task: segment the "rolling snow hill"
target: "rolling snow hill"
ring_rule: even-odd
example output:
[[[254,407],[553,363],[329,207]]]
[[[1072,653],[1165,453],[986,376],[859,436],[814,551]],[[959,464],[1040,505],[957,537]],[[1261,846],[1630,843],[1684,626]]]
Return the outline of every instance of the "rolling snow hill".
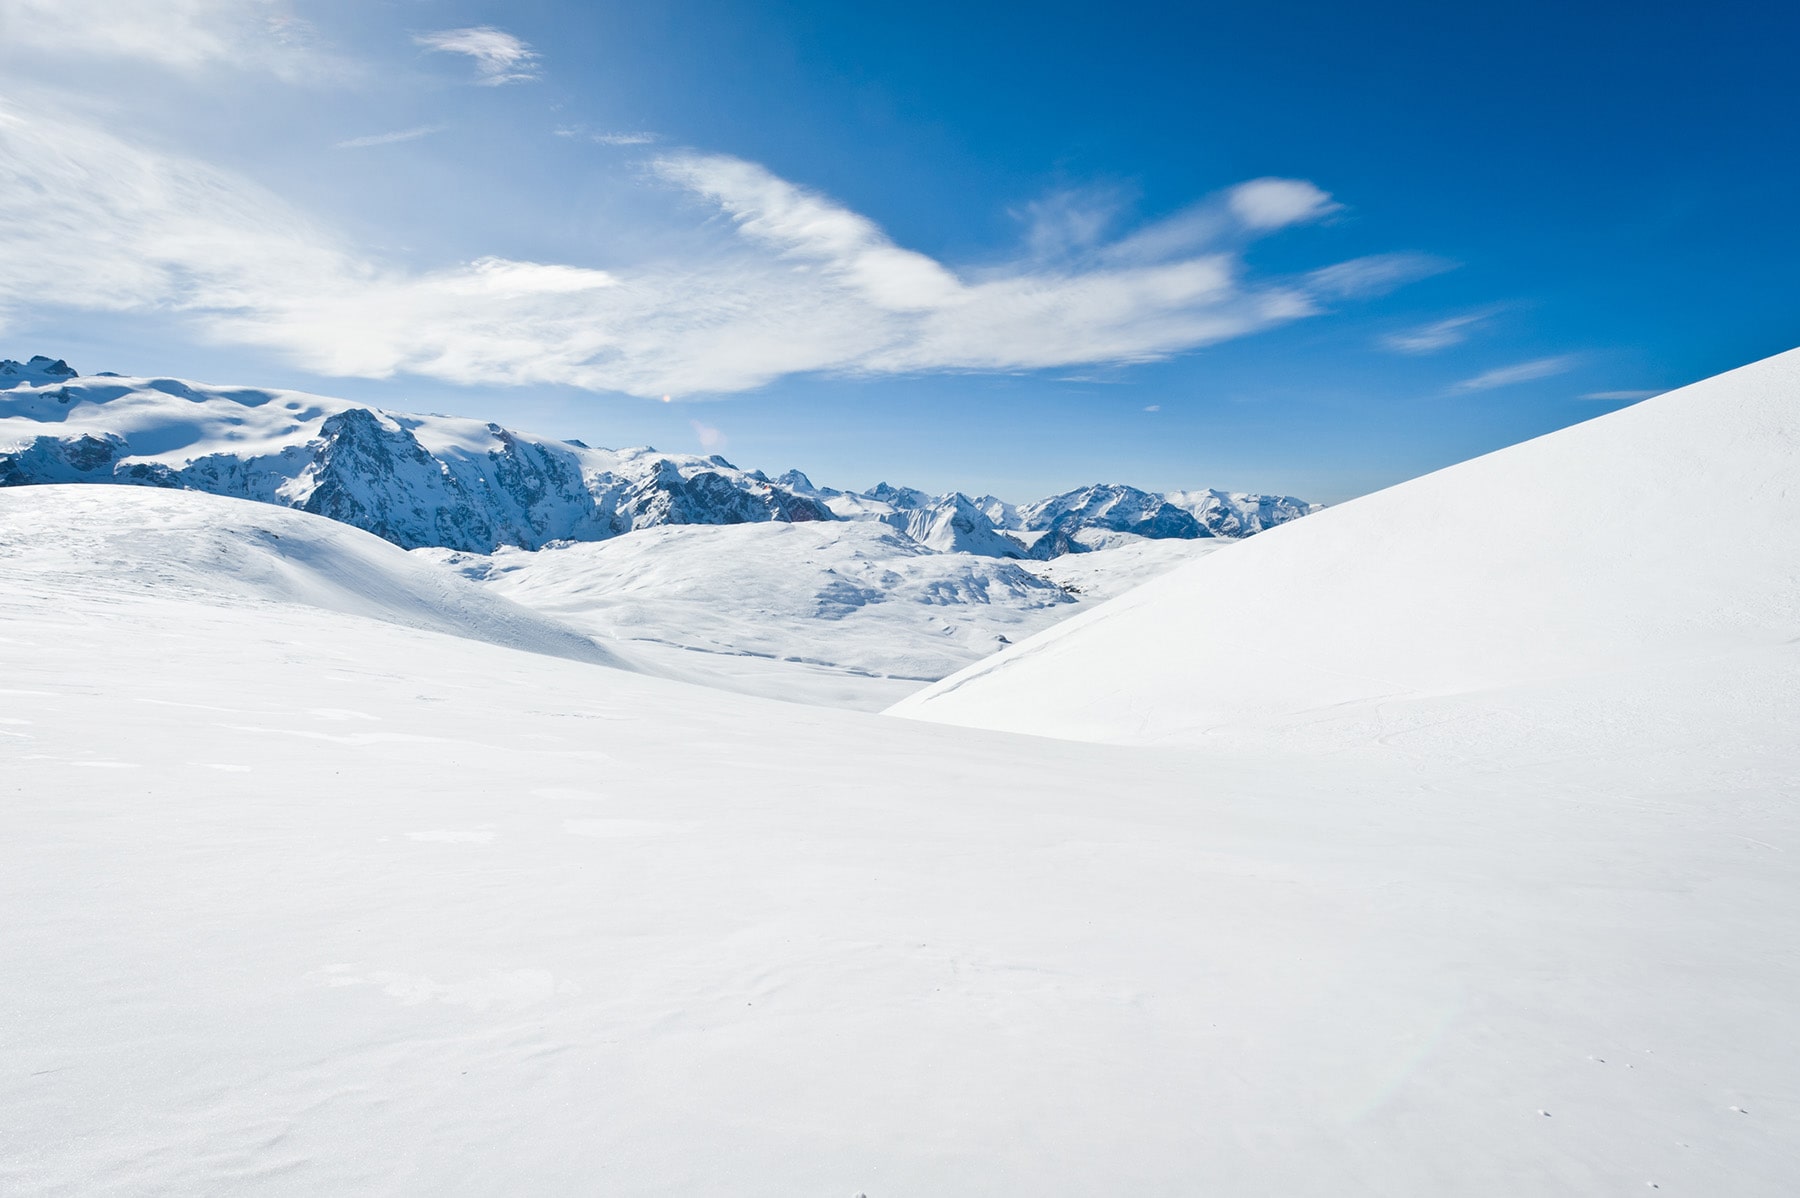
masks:
[[[1771,604],[1792,587],[1780,482],[1789,425],[1776,399],[1746,419],[1768,367],[1701,394],[1427,481],[1446,521],[1415,535],[1501,591],[1455,632],[1450,615],[1424,622],[1416,652],[1395,639],[1411,562],[1391,524],[1369,548],[1312,538],[1313,519],[1214,554],[1171,579],[1305,547],[1285,571],[1328,597],[1362,599],[1396,679],[1413,684],[1513,676],[1484,633],[1558,640],[1579,673],[1634,645],[1708,664],[1657,700],[1672,727],[1616,717],[1549,739],[1492,720],[1487,694],[1439,694],[1431,723],[1340,730],[1338,752],[1288,751],[1278,736],[1152,748],[1058,741],[759,700],[493,643],[550,646],[559,634],[444,570],[307,514],[137,487],[0,490],[0,1193],[1278,1195],[1726,1194],[1784,1198],[1800,1187],[1798,672]],[[1589,606],[1549,565],[1505,541],[1482,559],[1475,537],[1544,538],[1536,506],[1469,525],[1459,498],[1521,474],[1564,497],[1626,496],[1582,515],[1611,527],[1609,568],[1656,586],[1626,597],[1604,582]],[[1699,538],[1628,534],[1632,501],[1652,520],[1706,507],[1707,493],[1658,498],[1686,456],[1652,434],[1662,411],[1732,483],[1732,509]],[[1258,606],[1164,598],[1155,635],[1188,654],[1199,630],[1356,655]],[[1586,702],[1587,675],[1533,673],[1537,713]],[[1192,708],[1206,681],[1153,691]],[[1612,599],[1623,633],[1583,622]],[[1253,726],[1283,688],[1249,694]],[[1103,733],[1129,693],[1095,704]],[[1769,508],[1759,516],[1734,501],[1750,485]]]
[[[1192,742],[1247,721],[1281,719],[1314,725],[1397,718],[1449,696],[1489,693],[1493,718],[1506,718],[1528,688],[1588,689],[1592,719],[1687,721],[1697,692],[1715,694],[1732,710],[1766,701],[1785,709],[1800,617],[1800,353],[1795,351],[1349,503],[1178,569],[902,701],[897,714],[1060,737],[1153,743]]]
[[[1077,594],[1010,561],[933,550],[881,522],[824,524],[765,523],[722,527],[661,527],[595,543],[565,543],[536,551],[502,550],[490,556],[421,550],[516,603],[606,640],[655,673],[775,698],[875,710],[1070,614]],[[1102,565],[1122,556],[1110,550],[1069,559]],[[1183,541],[1169,547],[1192,555],[1196,545]],[[1132,575],[1134,565],[1120,560],[1120,575]]]
[[[288,610],[303,609],[486,642],[498,646],[621,668],[631,665],[589,637],[533,610],[511,602],[358,529],[312,515],[204,494],[70,486],[0,490],[0,568],[16,580],[54,579],[54,585],[38,593],[45,601],[90,599],[103,605],[147,597],[243,607],[278,627]]]
[[[1121,486],[1091,487],[1017,509],[991,497],[937,496],[884,484],[864,494],[816,487],[797,470],[776,478],[737,468],[723,458],[661,453],[649,448],[609,450],[544,438],[470,419],[378,411],[346,401],[293,392],[209,385],[165,378],[81,377],[64,362],[37,355],[26,362],[0,361],[0,486],[54,483],[119,483],[195,490],[284,505],[347,522],[406,548],[431,547],[486,553],[504,546],[533,549],[561,540],[597,541],[647,527],[857,519],[884,522],[936,550],[1008,558],[1045,558],[1090,547],[1082,532],[1185,538],[1245,536],[1312,512],[1317,506],[1294,498],[1215,491],[1157,495]]]

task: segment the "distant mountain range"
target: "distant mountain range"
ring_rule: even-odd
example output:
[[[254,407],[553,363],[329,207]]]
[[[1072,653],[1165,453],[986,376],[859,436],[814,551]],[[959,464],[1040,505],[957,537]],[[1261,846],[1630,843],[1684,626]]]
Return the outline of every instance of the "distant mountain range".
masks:
[[[438,547],[485,554],[505,545],[533,549],[558,541],[595,541],[657,525],[877,520],[938,551],[1041,560],[1096,547],[1124,535],[1157,539],[1246,536],[1318,510],[1319,505],[1290,497],[1206,490],[1158,493],[1116,484],[1095,485],[1015,507],[991,496],[937,495],[884,483],[863,493],[820,487],[796,469],[774,478],[714,457],[664,453],[648,447],[612,450],[529,435],[473,419],[389,412],[309,394],[102,374],[85,379],[61,360],[38,356],[26,362],[0,361],[0,486],[81,482],[188,489],[294,507],[359,527],[405,548]]]

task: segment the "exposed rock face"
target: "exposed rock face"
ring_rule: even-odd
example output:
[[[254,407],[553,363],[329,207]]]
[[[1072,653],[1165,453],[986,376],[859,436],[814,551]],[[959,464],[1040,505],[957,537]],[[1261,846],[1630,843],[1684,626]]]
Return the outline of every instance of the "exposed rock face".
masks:
[[[647,476],[628,491],[624,508],[631,529],[667,524],[733,524],[770,521],[800,522],[833,519],[831,513],[816,501],[795,494],[781,486],[739,473],[735,478],[715,469],[684,473],[673,460],[659,459]]]
[[[0,487],[37,483],[101,482],[112,481],[115,464],[126,451],[124,439],[108,434],[83,434],[69,437],[38,436],[10,453],[0,454]]]

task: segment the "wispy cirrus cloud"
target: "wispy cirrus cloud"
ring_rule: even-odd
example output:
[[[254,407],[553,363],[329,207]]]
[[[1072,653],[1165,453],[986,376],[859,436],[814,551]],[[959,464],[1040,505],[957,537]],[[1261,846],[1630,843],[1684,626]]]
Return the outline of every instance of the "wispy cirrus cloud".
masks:
[[[334,149],[348,149],[369,148],[402,143],[419,139],[443,131],[444,125],[432,125],[348,139],[334,143]]]
[[[1612,402],[1634,402],[1652,398],[1665,392],[1663,390],[1653,389],[1625,389],[1619,390],[1600,391],[1583,394],[1576,397],[1582,400]]]
[[[1380,345],[1394,352],[1413,355],[1429,354],[1464,343],[1472,333],[1496,314],[1491,309],[1476,312],[1460,314],[1388,334],[1380,338]]]
[[[609,146],[628,147],[652,144],[660,140],[659,135],[649,131],[594,131],[582,124],[560,126],[554,129],[554,134],[562,138],[586,141]]]
[[[1323,314],[1339,301],[1390,289],[1446,265],[1416,254],[1364,257],[1296,275],[1258,278],[1247,269],[1242,246],[1257,233],[1237,214],[1232,189],[1184,214],[1179,237],[1158,226],[1081,248],[1052,263],[1033,258],[963,270],[897,244],[868,217],[740,158],[689,152],[665,152],[644,165],[649,182],[686,200],[671,211],[699,216],[684,249],[629,269],[491,258],[418,271],[380,260],[242,176],[121,138],[96,125],[39,112],[0,109],[0,311],[55,302],[75,309],[173,314],[216,340],[272,349],[321,375],[387,377],[400,373],[502,384],[557,383],[597,390],[682,397],[743,391],[795,373],[878,374],[1110,366],[1154,360]],[[1201,212],[1227,231],[1209,243],[1194,235]],[[1330,210],[1328,200],[1288,205],[1289,214]]]
[[[342,75],[347,65],[321,50],[310,23],[297,16],[283,0],[0,0],[0,27],[8,44],[60,54],[74,51],[112,59],[134,59],[188,74],[214,66],[267,71],[288,82],[314,81]]]
[[[1450,389],[1455,393],[1472,393],[1510,386],[1563,374],[1577,366],[1580,360],[1577,355],[1562,355],[1536,359],[1490,370],[1459,382]]]
[[[497,86],[510,83],[535,81],[539,78],[537,53],[518,37],[492,26],[477,26],[424,33],[414,36],[414,43],[432,51],[460,54],[474,59],[477,75],[475,82],[484,86]]]

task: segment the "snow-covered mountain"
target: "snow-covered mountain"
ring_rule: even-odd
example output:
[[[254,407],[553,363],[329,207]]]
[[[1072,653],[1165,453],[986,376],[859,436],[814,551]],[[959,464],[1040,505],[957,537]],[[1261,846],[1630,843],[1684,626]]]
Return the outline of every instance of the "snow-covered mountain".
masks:
[[[633,529],[673,523],[700,524],[831,519],[826,508],[721,458],[662,453],[646,448],[613,451],[525,435],[495,424],[460,418],[383,412],[344,401],[294,392],[207,386],[172,379],[101,376],[78,380],[62,363],[0,363],[0,432],[0,485],[76,482],[110,482],[196,490],[294,507],[349,523],[406,548],[429,546],[484,552],[506,545],[533,548],[557,540],[601,540]]]
[[[790,471],[776,480],[799,494],[814,498],[839,518],[879,520],[940,551],[1045,560],[1073,552],[1084,552],[1108,543],[1113,533],[1152,539],[1242,538],[1322,509],[1320,505],[1290,497],[1210,490],[1156,493],[1117,484],[1093,485],[1018,506],[988,495],[972,498],[959,492],[935,496],[916,489],[883,483],[863,493],[817,487],[799,471]]]
[[[1151,537],[1243,536],[1314,510],[1314,505],[1283,497],[1204,492],[1160,496],[1124,487],[1096,487],[1017,508],[991,497],[937,496],[884,484],[862,493],[816,487],[797,470],[774,479],[717,457],[662,453],[650,448],[611,450],[530,435],[472,419],[390,412],[304,393],[206,385],[165,378],[80,377],[65,362],[42,357],[0,363],[0,486],[54,483],[117,483],[196,490],[288,506],[340,520],[407,548],[436,547],[483,554],[504,546],[534,549],[559,540],[598,541],[646,527],[842,520],[879,520],[935,550],[1002,558],[1045,558],[1093,547],[1092,535],[1118,531]]]

